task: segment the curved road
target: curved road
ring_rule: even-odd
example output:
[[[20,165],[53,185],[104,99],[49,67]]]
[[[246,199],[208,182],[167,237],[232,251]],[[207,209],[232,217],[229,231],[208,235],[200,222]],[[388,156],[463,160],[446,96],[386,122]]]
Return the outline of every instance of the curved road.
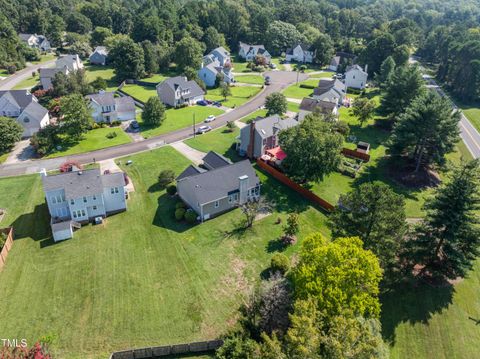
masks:
[[[29,66],[9,76],[5,79],[0,81],[0,90],[9,90],[22,81],[26,79],[31,77],[33,71],[37,71],[38,69],[47,67],[51,67],[55,64],[56,58],[45,62]]]
[[[59,165],[67,160],[74,160],[84,164],[93,162],[93,159],[100,161],[125,156],[131,154],[149,150],[171,143],[179,141],[193,136],[193,128],[189,127],[169,133],[144,140],[145,141],[135,142],[80,154],[50,159],[31,160],[19,163],[6,165],[0,165],[0,177],[13,176],[26,174],[37,173],[42,169],[50,170],[57,169]],[[297,73],[285,71],[271,71],[264,74],[271,77],[271,84],[248,102],[220,116],[211,124],[212,128],[217,128],[223,126],[229,121],[234,121],[246,116],[260,107],[264,105],[266,96],[274,92],[278,92],[297,81]],[[298,81],[302,81],[308,78],[308,75],[298,73]]]

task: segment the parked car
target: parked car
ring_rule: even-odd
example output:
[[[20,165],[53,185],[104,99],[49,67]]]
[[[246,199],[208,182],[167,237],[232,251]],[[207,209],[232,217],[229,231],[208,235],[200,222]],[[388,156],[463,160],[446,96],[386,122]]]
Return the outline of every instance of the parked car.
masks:
[[[266,76],[265,79],[265,85],[270,85],[271,84],[271,80],[269,76]]]
[[[271,69],[276,69],[277,67],[275,63],[270,63],[269,66]]]
[[[210,105],[213,103],[211,100],[205,100],[209,106]]]
[[[216,101],[212,103],[214,104],[213,105],[217,107],[221,107],[222,106],[220,102]]]
[[[200,100],[195,103],[198,105],[203,106],[207,106],[208,104],[206,100]]]
[[[139,121],[134,120],[130,123],[130,127],[135,130],[140,128],[140,126],[138,122]]]
[[[209,126],[201,126],[197,129],[196,133],[199,134],[203,134],[212,130],[213,129]]]
[[[208,123],[213,121],[217,118],[213,115],[209,115],[205,120],[204,122]]]

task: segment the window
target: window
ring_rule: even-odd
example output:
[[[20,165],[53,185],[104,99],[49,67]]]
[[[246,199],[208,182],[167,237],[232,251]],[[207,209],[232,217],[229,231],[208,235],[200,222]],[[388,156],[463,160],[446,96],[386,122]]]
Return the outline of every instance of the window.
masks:
[[[73,217],[76,218],[77,218],[77,212],[75,211],[73,211]]]
[[[118,187],[112,187],[111,190],[111,194],[118,193],[119,193],[119,191]]]
[[[96,200],[96,195],[93,195],[93,200]]]
[[[220,207],[219,206],[219,201],[215,201],[214,206],[216,208]]]
[[[234,196],[234,200],[237,201],[238,201],[239,197],[238,193],[235,193]]]
[[[51,197],[51,200],[53,204],[56,204],[57,203],[56,198],[57,197]]]
[[[83,197],[83,202],[86,203],[87,202],[87,198],[85,197]]]
[[[23,121],[26,123],[29,123],[30,121],[28,117],[25,117]]]
[[[66,201],[64,193],[63,195],[62,193],[61,198],[62,202],[65,202]]]
[[[97,210],[97,206],[93,206],[93,210]]]
[[[74,199],[71,199],[70,202],[71,205],[74,205],[75,203]]]
[[[85,210],[81,210],[82,216],[85,216],[86,215]]]
[[[231,203],[233,202],[233,195],[229,195],[228,198],[228,202]]]

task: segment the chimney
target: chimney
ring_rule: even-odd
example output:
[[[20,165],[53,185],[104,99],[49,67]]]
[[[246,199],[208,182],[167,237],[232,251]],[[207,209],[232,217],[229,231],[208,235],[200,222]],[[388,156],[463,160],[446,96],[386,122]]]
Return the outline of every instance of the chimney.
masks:
[[[239,177],[239,204],[244,204],[248,199],[248,177],[247,175],[243,175]]]
[[[250,123],[249,132],[249,143],[247,149],[247,156],[249,159],[253,159],[254,154],[254,150],[255,132],[255,125],[256,121],[254,120]]]

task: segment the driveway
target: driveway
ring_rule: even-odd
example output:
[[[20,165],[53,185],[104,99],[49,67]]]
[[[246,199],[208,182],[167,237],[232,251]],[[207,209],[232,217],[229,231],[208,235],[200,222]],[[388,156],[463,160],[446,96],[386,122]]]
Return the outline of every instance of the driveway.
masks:
[[[172,142],[171,146],[181,153],[191,161],[197,165],[199,165],[204,162],[203,161],[203,157],[207,154],[205,153],[197,150],[189,146],[181,141],[173,143]]]
[[[0,82],[0,90],[9,90],[22,81],[26,79],[31,77],[32,72],[36,71],[41,68],[52,67],[55,65],[55,59],[48,61],[42,63],[28,66],[24,69],[21,70],[1,81]]]
[[[35,156],[35,152],[33,148],[30,144],[30,140],[29,139],[23,140],[16,143],[12,151],[8,157],[3,164],[13,164],[31,160]]]
[[[125,156],[135,153],[146,151],[168,144],[180,141],[193,136],[192,128],[189,127],[166,134],[150,138],[140,142],[135,142],[86,153],[52,159],[43,159],[8,165],[0,165],[0,177],[21,175],[25,174],[38,172],[44,168],[47,170],[52,170],[58,168],[59,164],[67,160],[74,160],[84,164],[93,162],[93,157],[98,161]],[[271,80],[271,85],[267,86],[259,93],[248,102],[223,115],[218,116],[216,121],[211,124],[211,128],[218,128],[223,126],[229,121],[235,121],[255,111],[260,107],[264,105],[265,99],[268,95],[274,92],[279,92],[297,81],[297,72],[279,71],[270,71],[264,74],[270,76]],[[299,73],[299,82],[307,79],[308,75]]]

